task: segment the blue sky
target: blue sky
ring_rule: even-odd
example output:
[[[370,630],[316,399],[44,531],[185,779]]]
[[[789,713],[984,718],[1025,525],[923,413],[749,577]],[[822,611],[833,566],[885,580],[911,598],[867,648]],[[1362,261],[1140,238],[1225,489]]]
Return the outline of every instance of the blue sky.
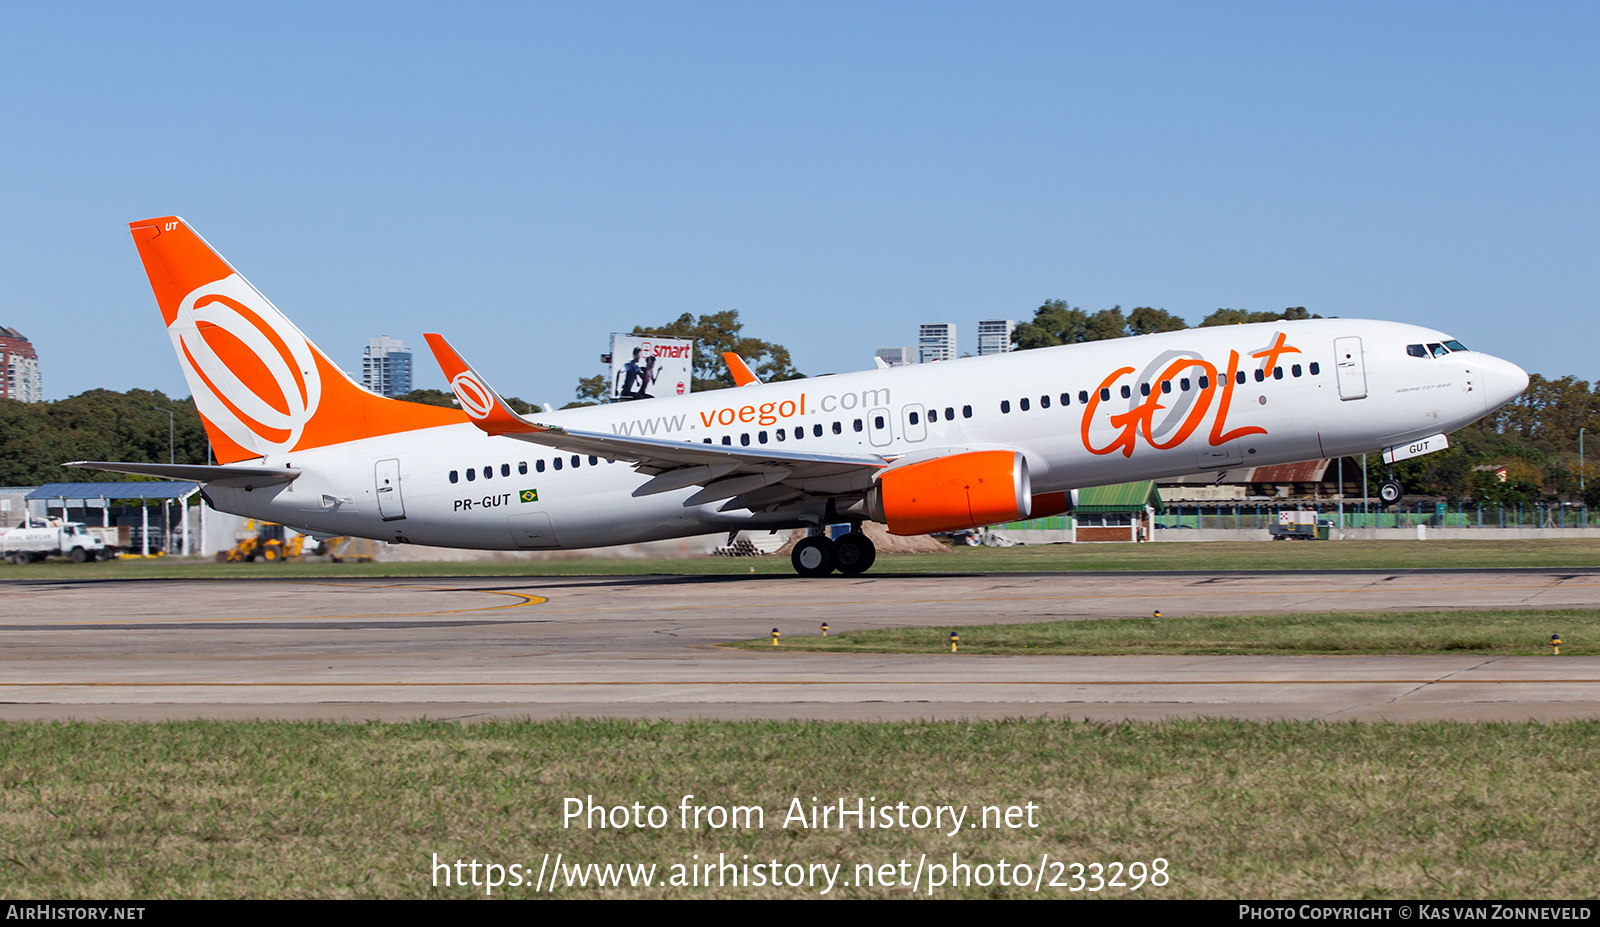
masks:
[[[1154,305],[1196,322],[1215,308],[1282,309],[1430,324],[1545,375],[1594,378],[1600,262],[1600,4],[1289,4],[587,3],[563,4],[148,4],[10,5],[1,39],[0,321],[35,341],[51,399],[98,387],[187,393],[126,228],[131,219],[181,214],[340,364],[357,372],[366,339],[387,333],[418,348],[418,386],[445,387],[420,334],[440,329],[502,392],[561,405],[607,347],[608,333],[693,313],[738,309],[748,333],[787,345],[807,374],[866,368],[877,345],[913,344],[918,321],[954,321],[969,352],[979,317],[1029,318],[1041,301],[1059,297],[1086,309]]]

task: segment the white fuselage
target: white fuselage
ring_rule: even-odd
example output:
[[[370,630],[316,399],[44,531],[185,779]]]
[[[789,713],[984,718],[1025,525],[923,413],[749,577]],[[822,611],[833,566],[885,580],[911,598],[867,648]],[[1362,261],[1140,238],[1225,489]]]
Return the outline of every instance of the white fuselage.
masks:
[[[540,421],[578,431],[801,452],[876,455],[891,461],[959,450],[1006,449],[1025,453],[1035,494],[1128,481],[1368,452],[1460,428],[1507,402],[1526,386],[1526,375],[1514,364],[1471,350],[1413,356],[1406,347],[1448,342],[1440,332],[1398,323],[1333,319],[1218,327],[831,376],[548,413]],[[211,485],[207,494],[217,508],[326,534],[464,548],[593,547],[727,530],[797,526],[793,512],[718,511],[720,503],[684,506],[697,487],[639,497],[631,494],[649,478],[627,465],[485,433],[467,422],[267,457],[257,465],[300,468],[302,475],[290,484],[247,490]],[[547,531],[513,534],[508,520],[547,522]]]

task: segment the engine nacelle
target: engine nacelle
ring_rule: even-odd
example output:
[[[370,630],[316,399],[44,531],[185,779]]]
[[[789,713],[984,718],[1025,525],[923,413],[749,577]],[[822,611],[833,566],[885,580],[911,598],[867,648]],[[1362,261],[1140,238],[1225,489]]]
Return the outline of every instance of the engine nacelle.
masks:
[[[884,470],[866,500],[873,519],[886,524],[891,535],[914,535],[957,530],[1028,518],[1031,505],[1031,487],[1025,455],[1016,452],[995,450],[948,455]]]

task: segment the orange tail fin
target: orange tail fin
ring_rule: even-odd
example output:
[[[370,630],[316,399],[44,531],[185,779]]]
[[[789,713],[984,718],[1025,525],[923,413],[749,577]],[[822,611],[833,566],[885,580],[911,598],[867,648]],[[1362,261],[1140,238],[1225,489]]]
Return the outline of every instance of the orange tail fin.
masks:
[[[465,422],[468,418],[457,410],[405,402],[380,396],[357,385],[179,217],[170,216],[130,223],[130,228],[179,360],[219,462],[226,463],[430,427]]]

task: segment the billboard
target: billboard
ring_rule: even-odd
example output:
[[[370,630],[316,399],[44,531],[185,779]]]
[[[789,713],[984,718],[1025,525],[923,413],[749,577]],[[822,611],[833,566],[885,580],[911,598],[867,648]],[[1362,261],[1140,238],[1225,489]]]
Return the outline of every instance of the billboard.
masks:
[[[694,348],[693,340],[660,338],[613,333],[611,337],[611,401],[625,401],[665,396],[686,395],[691,391]]]

